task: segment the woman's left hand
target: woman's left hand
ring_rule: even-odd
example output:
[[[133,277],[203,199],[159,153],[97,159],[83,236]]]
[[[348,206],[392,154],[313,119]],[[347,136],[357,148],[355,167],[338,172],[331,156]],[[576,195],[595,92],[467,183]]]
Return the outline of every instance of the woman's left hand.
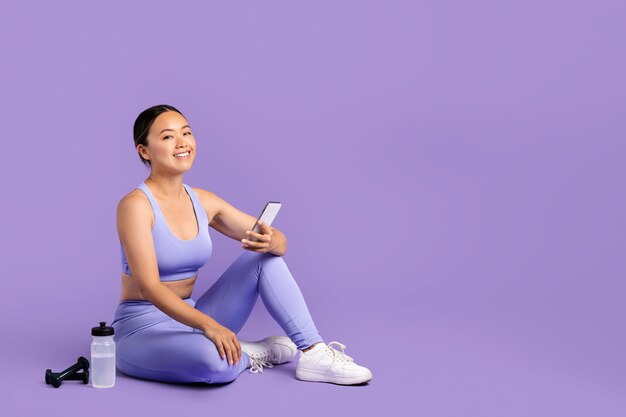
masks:
[[[250,230],[246,231],[247,238],[242,239],[243,247],[244,249],[256,252],[264,253],[269,252],[275,248],[275,243],[273,240],[273,231],[270,227],[265,225],[261,220],[258,223],[261,233],[256,233]],[[248,239],[254,238],[259,241],[252,241]]]

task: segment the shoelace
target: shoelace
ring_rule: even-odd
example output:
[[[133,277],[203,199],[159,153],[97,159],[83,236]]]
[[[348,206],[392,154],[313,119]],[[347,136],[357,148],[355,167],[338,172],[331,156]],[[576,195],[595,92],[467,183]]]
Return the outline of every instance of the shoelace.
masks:
[[[250,364],[251,364],[249,372],[252,373],[263,373],[263,367],[273,368],[273,364],[269,362],[265,361],[261,359],[251,357],[250,360]]]
[[[327,351],[329,351],[333,356],[336,360],[344,361],[349,362],[354,362],[353,358],[345,354],[345,350],[346,346],[341,343],[336,341],[333,341],[327,344]],[[339,347],[341,351],[336,350],[331,346],[335,346],[335,345]]]
[[[249,373],[263,373],[263,367],[271,368],[274,366],[270,361],[272,352],[269,350],[262,353],[263,354],[258,354],[250,355],[250,368]]]

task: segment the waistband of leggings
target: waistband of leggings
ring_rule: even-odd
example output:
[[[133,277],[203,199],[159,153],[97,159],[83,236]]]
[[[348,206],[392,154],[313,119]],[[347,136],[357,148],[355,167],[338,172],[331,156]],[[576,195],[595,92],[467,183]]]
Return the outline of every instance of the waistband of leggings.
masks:
[[[121,301],[118,303],[118,307],[119,306],[127,304],[139,304],[154,305],[153,303],[147,300],[143,300],[127,299],[128,300]],[[193,301],[192,297],[185,297],[187,298],[182,298],[183,301]]]

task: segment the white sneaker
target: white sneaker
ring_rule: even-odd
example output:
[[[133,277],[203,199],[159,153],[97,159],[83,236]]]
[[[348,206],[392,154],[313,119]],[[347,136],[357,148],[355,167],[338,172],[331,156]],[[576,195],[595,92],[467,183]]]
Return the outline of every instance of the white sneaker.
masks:
[[[344,385],[360,384],[369,381],[374,377],[368,368],[356,364],[350,356],[346,355],[344,350],[346,346],[338,342],[334,341],[327,345],[323,342],[316,345],[306,352],[301,352],[299,361],[296,370],[296,378],[300,380],[319,382],[327,382]],[[339,346],[341,351],[332,348],[333,344]]]
[[[250,373],[255,373],[259,372],[263,373],[263,367],[272,368],[273,365],[285,363],[293,359],[298,351],[297,346],[286,336],[271,336],[259,341],[253,342],[240,341],[242,351],[247,353],[250,357]]]

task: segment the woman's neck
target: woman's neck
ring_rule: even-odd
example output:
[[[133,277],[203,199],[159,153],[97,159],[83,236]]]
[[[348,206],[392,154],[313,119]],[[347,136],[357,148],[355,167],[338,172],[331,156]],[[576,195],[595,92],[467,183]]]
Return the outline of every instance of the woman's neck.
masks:
[[[182,181],[182,175],[162,177],[154,174],[151,174],[144,182],[148,185],[155,196],[159,196],[163,199],[174,200],[174,201],[183,199],[186,195]]]

